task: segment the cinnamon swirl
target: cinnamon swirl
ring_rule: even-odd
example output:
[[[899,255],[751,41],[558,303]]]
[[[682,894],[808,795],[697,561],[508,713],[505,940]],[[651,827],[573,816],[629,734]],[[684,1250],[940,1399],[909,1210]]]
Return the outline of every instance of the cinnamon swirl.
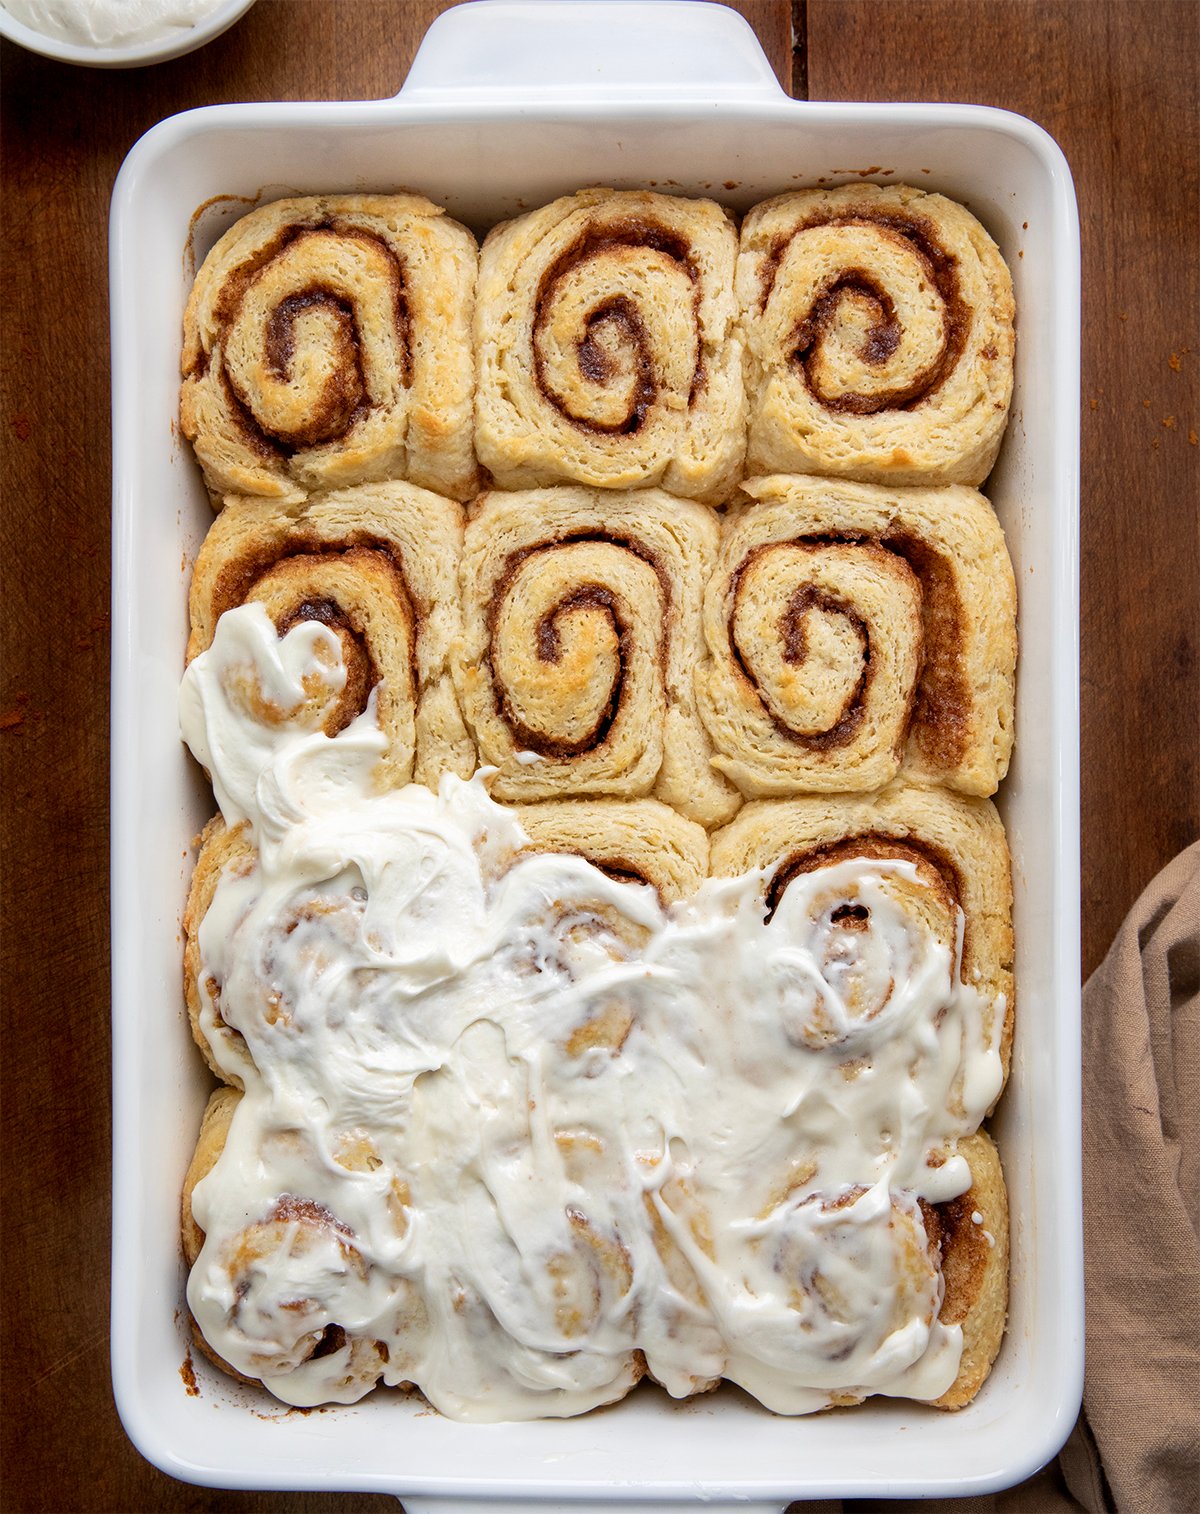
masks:
[[[871,789],[890,781],[903,766],[905,776],[975,795],[991,795],[1006,772],[1012,745],[1016,647],[1014,578],[1000,526],[986,499],[967,489],[893,490],[847,482],[778,476],[750,481],[743,488],[754,502],[731,511],[724,521],[720,559],[706,590],[704,624],[710,659],[698,674],[699,709],[717,752],[713,762],[748,796]]]
[[[587,189],[492,230],[482,247],[475,331],[479,375],[476,412],[478,458],[503,488],[519,488],[570,480],[614,489],[658,485],[686,497],[717,504],[737,477],[745,447],[745,407],[733,285],[736,236],[728,214],[715,203],[633,190]]]
[[[711,747],[695,708],[695,669],[704,663],[700,630],[700,595],[715,556],[718,529],[710,511],[655,490],[615,493],[566,488],[486,496],[471,509],[462,567],[465,634],[454,670],[461,704],[484,763],[497,768],[490,790],[500,800],[519,803],[563,797],[656,797],[705,825],[727,818],[737,806],[737,794],[709,765]]]
[[[462,541],[462,512],[456,504],[406,483],[387,483],[340,491],[295,509],[268,500],[233,499],[213,523],[196,562],[190,597],[189,662],[211,645],[220,615],[242,603],[262,603],[282,636],[294,624],[313,620],[331,628],[339,641],[346,674],[341,692],[318,712],[327,735],[342,729],[373,699],[389,746],[375,773],[382,787],[411,782],[435,783],[442,772],[469,773],[475,766],[475,751],[462,722],[448,667],[449,652],[461,629],[454,575]],[[247,688],[244,698],[261,700],[262,694]]]
[[[403,478],[461,499],[470,495],[477,479],[471,432],[473,373],[470,327],[476,270],[476,245],[469,233],[420,196],[349,194],[277,201],[245,215],[221,238],[201,266],[185,313],[181,418],[214,497],[234,492],[294,501],[311,492],[388,478]]]
[[[814,473],[896,484],[959,483],[978,486],[992,469],[1006,424],[1013,378],[1014,310],[1010,273],[989,234],[961,205],[904,185],[881,187],[870,184],[797,191],[766,201],[747,214],[742,230],[736,283],[746,344],[750,404],[748,472]]]

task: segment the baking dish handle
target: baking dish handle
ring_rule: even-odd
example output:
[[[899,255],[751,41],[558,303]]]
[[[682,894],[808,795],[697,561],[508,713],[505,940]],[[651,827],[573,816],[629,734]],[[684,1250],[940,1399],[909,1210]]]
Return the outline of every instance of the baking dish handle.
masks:
[[[404,1514],[685,1514],[694,1507],[706,1514],[781,1514],[788,1504],[777,1500],[735,1500],[707,1499],[694,1503],[660,1500],[621,1501],[617,1502],[583,1499],[553,1499],[545,1501],[527,1497],[512,1501],[495,1498],[446,1498],[406,1496],[403,1500]]]
[[[724,6],[685,0],[477,0],[448,9],[436,18],[425,35],[400,95],[406,103],[455,102],[456,106],[518,96],[523,104],[617,101],[714,101],[778,98],[784,94],[747,20]]]

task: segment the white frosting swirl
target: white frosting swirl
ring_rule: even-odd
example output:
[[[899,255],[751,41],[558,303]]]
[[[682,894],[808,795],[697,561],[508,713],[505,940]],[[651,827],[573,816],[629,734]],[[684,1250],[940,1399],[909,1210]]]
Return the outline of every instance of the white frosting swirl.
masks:
[[[231,611],[185,677],[181,717],[186,741],[209,768],[227,822],[248,822],[258,861],[223,877],[200,928],[201,982],[219,989],[202,1022],[218,1063],[245,1083],[221,1159],[194,1191],[193,1212],[207,1239],[189,1280],[188,1302],[210,1346],[289,1404],[356,1400],[377,1381],[417,1384],[443,1413],[477,1421],[573,1414],[622,1396],[645,1366],[676,1396],[726,1376],[779,1412],[803,1412],[871,1392],[937,1398],[956,1377],[962,1332],[937,1322],[943,1284],[918,1205],[963,1193],[971,1178],[953,1143],[976,1126],[999,1089],[1002,1009],[960,981],[961,915],[939,931],[936,913],[911,908],[918,872],[909,862],[852,860],[794,878],[768,920],[765,873],[708,882],[689,903],[664,910],[651,887],[612,880],[580,857],[526,854],[517,818],[488,799],[481,779],[373,793],[370,774],[383,746],[371,708],[333,739],[318,724],[342,677],[336,639],[320,624],[300,624],[281,639],[257,605]]]

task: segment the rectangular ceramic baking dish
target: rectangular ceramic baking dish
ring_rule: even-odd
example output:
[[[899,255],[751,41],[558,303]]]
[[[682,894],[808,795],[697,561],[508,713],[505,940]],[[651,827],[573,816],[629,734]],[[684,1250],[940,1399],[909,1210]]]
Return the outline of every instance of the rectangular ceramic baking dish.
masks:
[[[616,1503],[643,1510],[703,1500],[710,1510],[777,1509],[795,1497],[972,1494],[1016,1482],[1054,1455],[1073,1424],[1081,1398],[1083,1325],[1079,1112],[1077,571],[1079,263],[1076,209],[1068,166],[1051,138],[1024,118],[971,106],[795,103],[783,95],[749,27],[728,9],[671,0],[488,0],[446,12],[429,31],[400,95],[378,103],[227,105],[167,119],[133,148],[114,188],[111,229],[114,408],[114,544],[112,821],[114,1136],[112,1359],[117,1404],[130,1437],[152,1462],[182,1480],[227,1487],[360,1489],[400,1494],[411,1514],[461,1514],[502,1506],[594,1510]],[[208,1086],[180,1005],[180,921],[190,867],[190,841],[215,806],[179,741],[176,716],[189,566],[211,517],[198,472],[176,428],[181,314],[195,261],[248,205],[287,194],[354,189],[420,189],[476,229],[593,182],[714,195],[738,211],[792,185],[844,182],[858,176],[937,189],[968,204],[995,236],[1013,271],[1020,319],[1012,424],[988,490],[1007,533],[1021,591],[1018,738],[1014,766],[1000,797],[1014,856],[1019,1011],[1011,1082],[996,1122],[1014,1221],[1010,1326],[997,1366],[979,1399],[957,1416],[880,1400],[850,1411],[790,1420],[770,1415],[732,1388],[681,1406],[652,1389],[580,1419],[497,1426],[458,1425],[394,1394],[375,1394],[357,1406],[301,1415],[265,1404],[198,1360],[189,1393],[177,1198]]]

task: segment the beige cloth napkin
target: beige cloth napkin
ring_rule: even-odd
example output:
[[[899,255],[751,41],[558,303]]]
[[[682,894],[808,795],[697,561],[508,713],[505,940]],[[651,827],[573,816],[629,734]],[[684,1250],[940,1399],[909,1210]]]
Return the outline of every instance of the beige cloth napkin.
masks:
[[[1088,981],[1083,997],[1084,1183],[1087,1360],[1083,1414],[1058,1460],[1019,1487],[996,1495],[926,1502],[826,1501],[794,1506],[805,1514],[1078,1514],[1196,1514],[1200,1507],[1200,851],[1198,842],[1162,871],[1137,901],[1103,963]]]

